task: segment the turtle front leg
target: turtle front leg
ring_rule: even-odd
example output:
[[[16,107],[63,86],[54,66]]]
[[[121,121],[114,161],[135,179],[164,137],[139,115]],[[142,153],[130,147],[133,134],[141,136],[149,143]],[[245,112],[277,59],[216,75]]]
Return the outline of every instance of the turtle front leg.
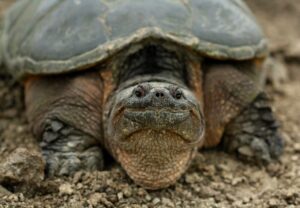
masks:
[[[221,144],[225,151],[237,154],[239,158],[246,159],[249,161],[257,163],[264,163],[269,162],[273,159],[277,159],[282,152],[283,147],[283,143],[278,131],[278,126],[271,109],[270,105],[264,92],[262,92],[255,81],[255,66],[250,63],[244,63],[232,65],[224,63],[218,64],[210,64],[206,66],[206,70],[204,82],[206,129],[205,147],[212,147]]]
[[[28,119],[32,128],[34,136],[38,138],[39,140],[43,155],[46,161],[46,172],[48,176],[61,175],[70,175],[79,170],[94,170],[103,168],[103,157],[99,139],[103,138],[102,129],[102,81],[99,74],[90,72],[71,75],[65,75],[45,77],[38,77],[30,78],[25,84],[25,90],[27,113]]]

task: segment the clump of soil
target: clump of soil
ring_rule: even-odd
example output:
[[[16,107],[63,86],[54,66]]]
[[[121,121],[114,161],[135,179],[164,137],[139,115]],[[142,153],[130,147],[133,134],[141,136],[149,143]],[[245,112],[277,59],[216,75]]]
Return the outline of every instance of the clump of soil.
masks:
[[[36,186],[26,185],[27,189],[20,185],[27,181],[34,176],[29,173],[16,178],[18,186],[7,186],[7,183],[0,186],[0,207],[120,207],[124,208],[179,207],[265,207],[300,207],[300,98],[299,94],[300,82],[300,55],[297,51],[300,40],[300,4],[293,0],[275,0],[271,1],[247,0],[265,29],[271,41],[271,55],[287,69],[291,78],[289,82],[285,83],[278,90],[268,89],[273,99],[273,107],[282,125],[282,130],[285,141],[285,151],[280,160],[267,166],[259,167],[241,162],[234,157],[216,149],[200,151],[187,172],[176,184],[166,189],[155,191],[149,191],[142,188],[133,183],[118,164],[114,164],[107,171],[87,172],[78,172],[72,177],[47,179],[43,181],[33,181]],[[29,152],[40,151],[30,132],[30,128],[25,118],[22,91],[22,87],[7,75],[0,75],[0,161],[8,161],[12,154],[16,154],[16,149],[21,147],[27,150],[17,150],[17,154],[30,156]],[[36,171],[36,177],[41,176],[42,172]],[[33,193],[27,190],[33,188]],[[38,154],[32,156],[38,158]],[[0,6],[4,5],[2,0]]]

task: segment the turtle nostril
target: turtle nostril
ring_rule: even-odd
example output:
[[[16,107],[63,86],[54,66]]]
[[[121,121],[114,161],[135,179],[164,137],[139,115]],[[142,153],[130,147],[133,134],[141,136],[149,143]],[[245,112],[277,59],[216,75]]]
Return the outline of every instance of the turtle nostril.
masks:
[[[155,96],[156,94],[156,97],[164,97],[164,93],[162,92],[156,92]]]

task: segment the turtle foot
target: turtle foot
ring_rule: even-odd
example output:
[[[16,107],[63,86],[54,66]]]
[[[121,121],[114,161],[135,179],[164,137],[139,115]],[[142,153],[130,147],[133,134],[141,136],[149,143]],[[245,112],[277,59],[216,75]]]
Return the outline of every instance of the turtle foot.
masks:
[[[273,115],[272,111],[269,105],[267,96],[263,93],[260,93],[256,98],[247,108],[243,110],[241,114],[232,121],[226,128],[223,140],[223,145],[226,151],[228,152],[237,154],[238,157],[244,160],[258,164],[266,164],[279,157],[281,155],[283,148],[283,141],[278,130],[279,126],[276,120]]]
[[[40,144],[42,151],[44,157],[46,161],[46,168],[45,172],[48,177],[55,176],[65,176],[72,175],[76,172],[82,170],[91,171],[98,170],[103,168],[103,157],[101,148],[97,146],[96,139],[82,132],[62,123],[62,122],[56,120],[52,120],[47,122],[45,130],[42,137],[42,141]]]
[[[43,150],[43,155],[46,161],[46,167],[45,172],[47,177],[60,176],[68,176],[73,175],[77,172],[82,170],[87,171],[93,171],[98,170],[103,168],[102,151],[97,147],[93,147],[88,149],[83,152],[56,152]]]

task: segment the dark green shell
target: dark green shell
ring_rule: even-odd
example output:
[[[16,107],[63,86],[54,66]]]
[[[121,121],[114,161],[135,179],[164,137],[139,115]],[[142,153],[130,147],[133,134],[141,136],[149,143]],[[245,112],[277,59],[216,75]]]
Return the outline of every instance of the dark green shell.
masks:
[[[11,73],[19,77],[29,74],[51,74],[83,69],[100,62],[112,56],[127,46],[136,44],[148,39],[170,42],[195,51],[204,56],[219,59],[244,60],[265,56],[267,49],[265,37],[253,16],[246,5],[241,0],[20,0],[9,11],[6,16],[1,41],[3,58]]]

